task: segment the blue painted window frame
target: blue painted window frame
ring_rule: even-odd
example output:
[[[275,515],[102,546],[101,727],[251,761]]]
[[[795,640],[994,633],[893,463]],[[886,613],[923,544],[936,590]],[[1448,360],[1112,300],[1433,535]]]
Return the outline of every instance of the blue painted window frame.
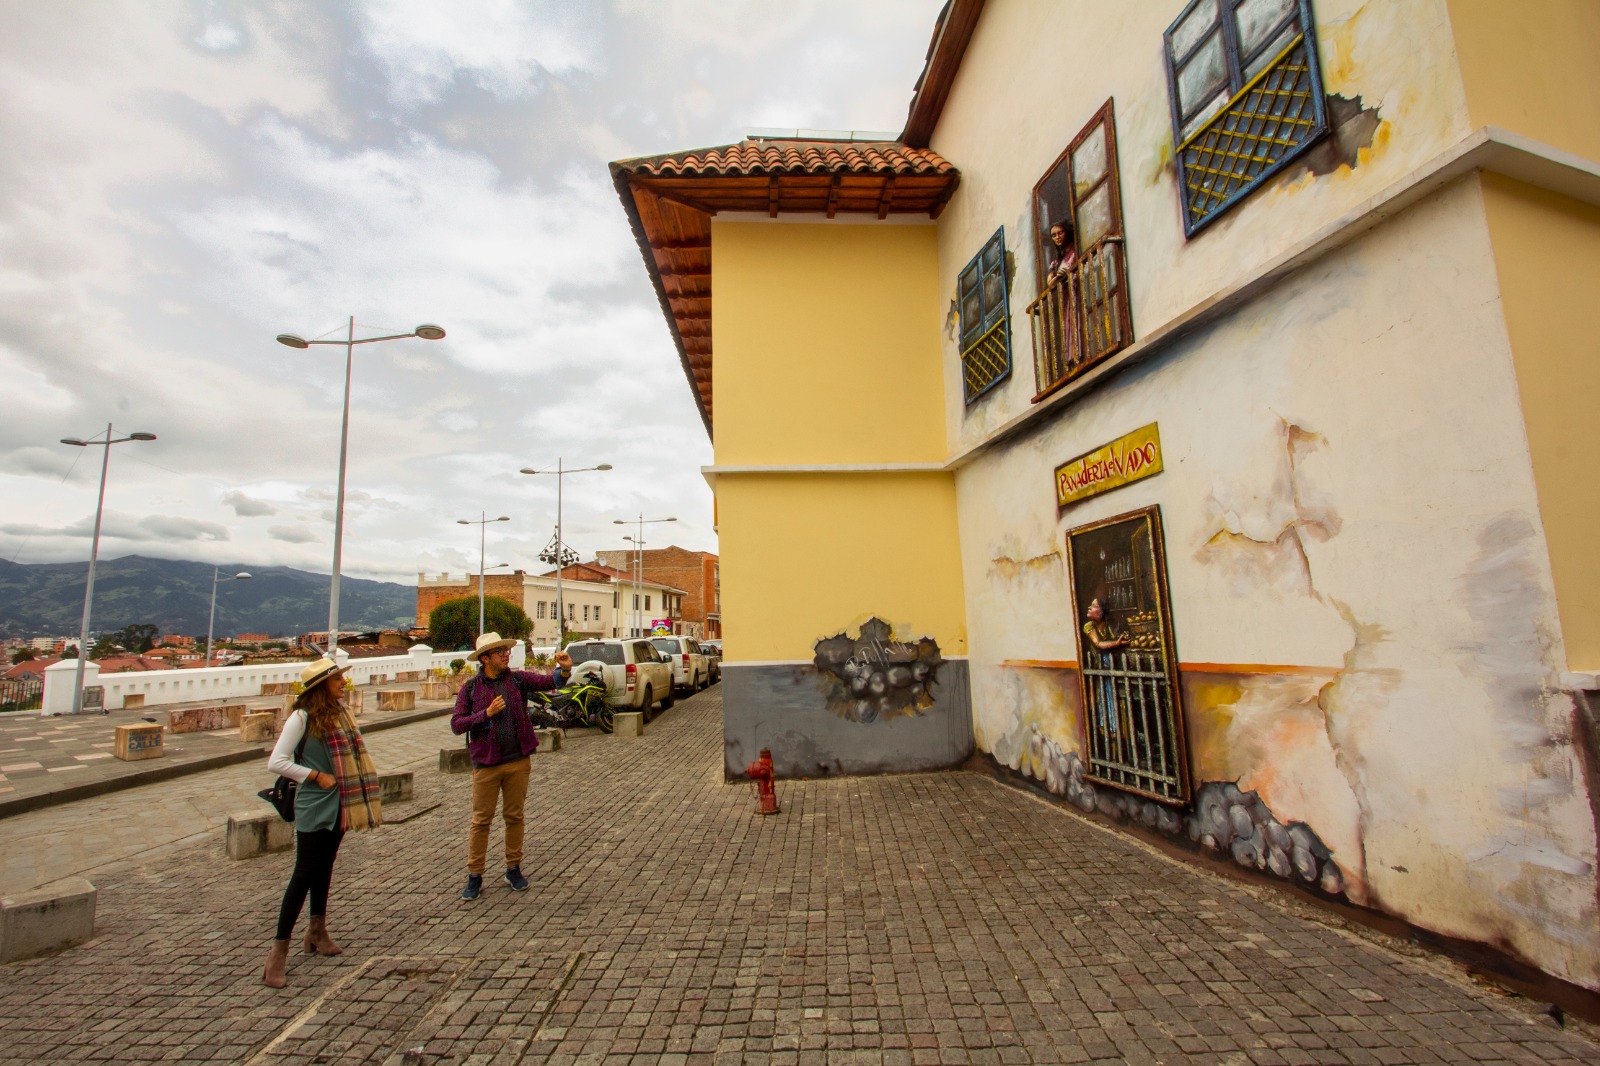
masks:
[[[1012,369],[1009,300],[1006,272],[1006,251],[1003,225],[985,243],[958,275],[956,299],[958,314],[962,377],[966,405],[970,405],[1009,378]],[[1004,367],[978,389],[971,389],[966,367],[980,341],[998,326],[1004,349]]]

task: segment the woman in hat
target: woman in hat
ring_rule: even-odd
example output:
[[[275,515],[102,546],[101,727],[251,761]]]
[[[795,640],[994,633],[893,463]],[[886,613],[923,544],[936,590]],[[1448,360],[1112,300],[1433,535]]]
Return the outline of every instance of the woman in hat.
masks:
[[[337,956],[342,951],[327,933],[325,913],[333,865],[345,832],[376,827],[381,821],[378,775],[358,729],[344,708],[345,670],[326,657],[307,666],[302,673],[302,690],[270,757],[269,770],[300,782],[295,797],[296,862],[280,907],[276,934],[265,966],[264,984],[276,988],[284,987],[286,962],[295,923],[309,893],[310,917],[304,946],[306,952]]]

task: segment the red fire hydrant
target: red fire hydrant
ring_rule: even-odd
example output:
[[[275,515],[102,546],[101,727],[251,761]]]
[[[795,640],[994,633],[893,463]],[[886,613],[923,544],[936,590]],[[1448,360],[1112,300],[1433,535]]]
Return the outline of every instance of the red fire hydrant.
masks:
[[[774,769],[770,750],[763,748],[757,761],[750,764],[746,769],[747,776],[751,778],[756,787],[758,796],[758,813],[764,815],[779,813],[774,781]]]

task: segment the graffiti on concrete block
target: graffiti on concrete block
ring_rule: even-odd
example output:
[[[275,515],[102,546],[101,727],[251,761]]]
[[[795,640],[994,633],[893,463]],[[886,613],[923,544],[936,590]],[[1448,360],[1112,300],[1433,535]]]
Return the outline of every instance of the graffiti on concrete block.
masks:
[[[863,624],[857,637],[842,633],[816,642],[814,659],[829,711],[848,721],[867,723],[921,713],[934,705],[933,688],[942,659],[937,643],[930,636],[911,641],[895,640],[891,625],[875,617]]]

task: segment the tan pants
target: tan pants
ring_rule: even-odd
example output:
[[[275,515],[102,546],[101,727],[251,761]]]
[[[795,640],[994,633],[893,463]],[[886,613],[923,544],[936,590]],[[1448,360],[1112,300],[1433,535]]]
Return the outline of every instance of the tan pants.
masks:
[[[526,757],[488,767],[475,767],[472,776],[472,808],[469,826],[468,874],[481,874],[485,871],[490,826],[493,820],[497,801],[501,802],[505,832],[505,851],[507,868],[520,866],[523,856],[524,824],[524,808],[530,773],[530,757]]]

